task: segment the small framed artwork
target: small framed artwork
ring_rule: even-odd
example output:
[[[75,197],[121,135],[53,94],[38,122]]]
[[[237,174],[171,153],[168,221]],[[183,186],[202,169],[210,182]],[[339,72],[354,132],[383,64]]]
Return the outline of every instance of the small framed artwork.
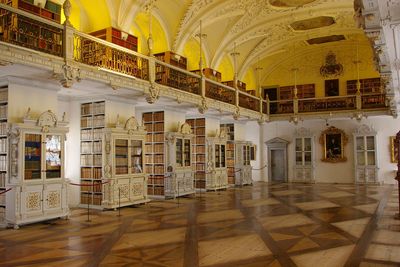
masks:
[[[323,153],[323,157],[321,160],[325,162],[329,162],[334,163],[347,161],[347,158],[344,153],[344,147],[347,143],[348,139],[345,133],[341,130],[332,126],[327,129],[323,131],[320,137],[320,142],[322,145]]]
[[[395,136],[391,136],[390,139],[390,145],[391,159],[391,163],[398,163],[398,148],[395,144],[395,138],[396,138]]]
[[[256,145],[252,145],[251,147],[250,145],[250,160],[252,161],[256,160],[256,149],[257,149]]]

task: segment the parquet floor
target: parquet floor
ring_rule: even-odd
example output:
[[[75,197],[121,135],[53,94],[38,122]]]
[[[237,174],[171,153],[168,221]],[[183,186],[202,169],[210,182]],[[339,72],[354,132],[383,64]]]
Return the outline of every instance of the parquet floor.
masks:
[[[297,184],[276,184],[256,183],[255,185],[218,192],[209,192],[178,200],[154,201],[146,205],[121,209],[122,216],[118,217],[118,211],[91,211],[91,222],[87,222],[86,210],[74,209],[69,220],[60,220],[23,226],[20,230],[7,229],[0,231],[0,266],[154,266],[192,267],[201,266],[308,266],[316,267],[325,266],[400,266],[400,220],[395,219],[395,215],[398,211],[397,190],[390,186],[371,186],[324,184],[311,185]]]

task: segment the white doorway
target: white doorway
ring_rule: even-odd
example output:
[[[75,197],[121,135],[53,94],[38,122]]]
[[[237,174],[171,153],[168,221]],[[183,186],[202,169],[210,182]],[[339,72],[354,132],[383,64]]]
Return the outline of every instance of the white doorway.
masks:
[[[287,150],[287,146],[289,142],[283,139],[279,138],[275,138],[266,142],[268,154],[268,173],[269,177],[268,181],[274,183],[283,183],[288,181],[288,177]]]

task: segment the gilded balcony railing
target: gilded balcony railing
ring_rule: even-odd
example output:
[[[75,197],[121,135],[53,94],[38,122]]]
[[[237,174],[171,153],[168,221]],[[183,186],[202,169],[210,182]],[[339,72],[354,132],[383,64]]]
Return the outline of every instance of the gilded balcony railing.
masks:
[[[156,74],[155,81],[160,84],[168,86],[183,91],[199,95],[201,94],[201,79],[199,75],[190,72],[163,62],[156,60],[155,67],[156,65]]]
[[[363,109],[367,109],[382,108],[386,107],[386,103],[385,102],[386,96],[385,94],[377,93],[375,94],[365,94],[361,96],[361,104]]]
[[[31,49],[49,54],[61,57],[63,56],[63,26],[54,22],[36,16],[21,10],[15,9],[3,4],[0,4],[0,41]]]
[[[260,99],[259,98],[245,92],[241,91],[239,91],[239,105],[240,107],[248,109],[259,112],[260,110],[260,102],[259,104]]]
[[[356,96],[340,96],[320,98],[315,98],[299,99],[299,113],[316,112],[330,111],[347,110],[352,110],[356,109]]]
[[[205,96],[209,98],[223,102],[230,104],[235,104],[235,89],[232,88],[215,81],[208,79],[206,79],[205,86]]]
[[[149,76],[149,72],[148,59],[138,53],[89,35],[81,33],[76,31],[74,35],[74,60],[85,64],[127,75],[142,79],[147,80]]]

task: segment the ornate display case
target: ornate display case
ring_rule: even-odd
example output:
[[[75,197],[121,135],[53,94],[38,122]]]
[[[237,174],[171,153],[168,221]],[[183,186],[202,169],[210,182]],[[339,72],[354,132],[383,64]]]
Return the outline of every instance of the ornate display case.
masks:
[[[103,177],[109,181],[103,185],[103,196],[102,207],[108,209],[148,202],[147,193],[147,182],[148,176],[144,171],[143,165],[144,159],[144,145],[146,134],[144,127],[139,125],[135,117],[130,117],[122,126],[117,122],[115,128],[105,128],[103,142]]]
[[[247,141],[234,141],[235,145],[235,185],[241,186],[245,185],[249,185],[252,184],[252,167],[250,164],[250,148],[252,147],[252,143]]]
[[[214,137],[210,137],[206,139],[207,148],[207,154],[206,173],[205,190],[213,190],[224,189],[228,187],[228,181],[227,170],[226,157],[227,137],[225,132],[222,131]]]
[[[30,110],[28,110],[23,123],[10,124],[9,139],[9,149],[10,153],[9,166],[9,176],[6,183],[8,188],[13,188],[6,194],[6,220],[8,224],[13,224],[15,228],[22,224],[30,223],[39,221],[68,216],[69,212],[67,198],[67,181],[64,176],[64,157],[66,134],[69,130],[64,126],[68,124],[64,121],[58,121],[54,113],[50,111],[43,112],[37,119],[30,118]]]
[[[170,132],[166,133],[167,151],[167,155],[166,159],[167,163],[167,170],[165,182],[165,197],[177,197],[195,193],[194,182],[194,168],[192,162],[192,148],[194,136],[192,132],[191,127],[188,123],[185,123],[179,127],[178,132]]]
[[[370,183],[374,184],[379,183],[377,171],[378,171],[377,153],[376,142],[376,134],[377,134],[375,130],[366,125],[362,125],[353,132],[354,143],[354,152],[355,178],[355,182],[363,184]]]
[[[299,128],[296,132],[294,140],[295,150],[295,158],[294,175],[293,182],[306,183],[314,183],[315,181],[314,172],[315,168],[314,151],[314,136],[308,129],[304,128]]]

